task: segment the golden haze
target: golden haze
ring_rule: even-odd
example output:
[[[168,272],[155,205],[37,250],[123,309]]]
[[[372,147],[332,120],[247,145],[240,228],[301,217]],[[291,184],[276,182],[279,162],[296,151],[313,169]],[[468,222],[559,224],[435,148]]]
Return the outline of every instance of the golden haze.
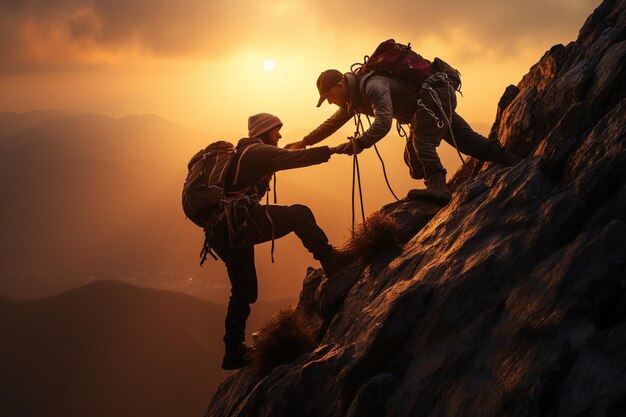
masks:
[[[129,1],[129,5],[103,0],[69,0],[62,3],[35,0],[0,3],[0,111],[17,112],[52,108],[117,117],[152,113],[190,128],[203,130],[202,141],[222,139],[234,141],[246,135],[247,116],[260,112],[273,112],[284,121],[282,144],[299,139],[336,110],[327,104],[318,109],[315,81],[321,70],[332,67],[346,71],[388,37],[407,43],[429,60],[438,55],[461,70],[465,97],[459,99],[458,112],[471,123],[491,124],[495,115],[497,102],[507,85],[516,83],[552,44],[570,42],[599,0],[460,1],[420,2],[404,0],[378,3],[297,0],[258,2],[235,0],[221,4],[197,0],[174,4],[163,0],[145,3]],[[93,212],[106,217],[106,201],[119,200],[120,210],[128,215],[114,220],[118,228],[92,228],[85,219],[69,224],[45,225],[57,235],[100,234],[100,253],[117,244],[119,256],[130,252],[129,246],[142,247],[142,239],[152,242],[146,247],[163,257],[175,251],[176,264],[196,265],[199,232],[181,218],[178,190],[188,153],[202,143],[181,143],[180,152],[160,153],[154,157],[168,159],[172,169],[161,171],[159,180],[172,194],[159,190],[140,196],[140,202],[128,201],[137,195],[126,186],[113,187],[97,198],[90,194],[83,195]],[[279,174],[279,204],[303,203],[311,207],[334,243],[341,243],[350,225],[351,159],[335,155],[330,164]],[[277,264],[270,265],[267,244],[257,255],[262,299],[298,295],[304,265],[314,262],[293,236],[278,242]],[[375,153],[366,151],[361,158],[367,214],[390,200]],[[401,196],[414,185],[402,161],[402,140],[392,134],[380,144],[395,191]],[[176,232],[167,236],[186,244],[159,241],[160,235],[136,235],[150,228],[137,225],[150,204],[176,218]],[[460,165],[456,154],[442,145],[443,163],[451,173]],[[337,144],[353,131],[350,125],[327,143]],[[223,270],[212,264],[208,273],[220,273],[221,286],[228,286]],[[141,146],[152,147],[154,135],[140,138]],[[262,65],[270,58],[275,62],[275,70],[267,72]],[[54,248],[60,265],[65,251]],[[54,213],[53,219],[66,219],[67,213]],[[97,155],[108,161],[120,155]],[[74,249],[77,241],[67,238],[69,248]],[[150,179],[136,178],[138,184],[150,183]],[[118,171],[119,182],[127,178]]]
[[[152,113],[192,128],[198,128],[217,136],[234,138],[244,135],[247,116],[264,110],[282,117],[287,129],[313,128],[333,110],[327,106],[316,110],[315,79],[324,68],[345,70],[371,52],[380,41],[392,37],[401,42],[412,42],[413,48],[427,58],[441,57],[460,69],[463,75],[465,97],[459,101],[459,112],[469,121],[492,123],[497,101],[507,85],[516,83],[552,44],[568,42],[575,39],[578,28],[600,0],[508,1],[503,2],[446,0],[435,3],[398,0],[372,4],[351,1],[341,2],[296,0],[290,1],[249,2],[238,0],[218,5],[198,0],[190,0],[175,6],[164,0],[146,3],[130,2],[133,7],[126,7],[120,2],[69,0],[61,5],[35,0],[0,5],[0,46],[4,56],[0,64],[0,111],[25,111],[50,108],[102,114],[115,117]],[[273,72],[265,71],[262,64],[271,58],[277,66]]]

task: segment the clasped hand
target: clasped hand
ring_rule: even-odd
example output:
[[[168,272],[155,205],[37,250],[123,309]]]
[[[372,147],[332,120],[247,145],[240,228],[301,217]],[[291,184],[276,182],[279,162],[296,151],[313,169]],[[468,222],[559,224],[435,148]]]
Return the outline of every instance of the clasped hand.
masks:
[[[352,137],[350,137],[348,142],[339,145],[334,147],[330,147],[331,154],[339,154],[354,155],[355,148],[357,154],[361,153],[364,148],[361,145],[358,140],[357,140]],[[291,150],[305,149],[306,147],[305,143],[301,140],[288,144],[283,148]]]
[[[355,149],[357,154],[361,153],[364,148],[360,145],[359,141],[351,137],[350,137],[348,142],[345,143],[332,148],[331,149],[331,153],[345,154],[350,156],[355,154]]]
[[[301,140],[286,145],[284,148],[290,150],[295,150],[304,149],[307,147],[306,146],[303,140]]]

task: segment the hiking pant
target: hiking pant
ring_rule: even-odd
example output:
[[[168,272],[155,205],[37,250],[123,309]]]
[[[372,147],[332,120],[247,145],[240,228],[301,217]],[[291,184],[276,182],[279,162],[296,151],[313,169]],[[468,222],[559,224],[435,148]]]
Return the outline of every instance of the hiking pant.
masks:
[[[404,159],[409,168],[411,177],[415,179],[421,179],[430,177],[441,172],[446,173],[436,150],[442,139],[462,153],[484,161],[498,162],[501,158],[502,150],[500,143],[495,140],[489,140],[473,130],[463,118],[455,112],[457,103],[455,92],[445,84],[432,86],[441,101],[443,113],[436,102],[430,94],[428,90],[422,89],[419,96],[425,106],[432,111],[441,123],[438,127],[437,121],[427,110],[419,106],[414,116],[412,124],[413,126],[405,147]],[[446,117],[451,123],[453,138],[447,123]]]
[[[254,245],[239,248],[217,245],[213,249],[225,263],[231,285],[231,294],[228,305],[225,323],[225,332],[224,341],[227,346],[232,346],[244,342],[246,322],[250,312],[250,305],[257,300],[258,288],[254,257]],[[278,239],[293,231],[298,236],[308,251],[312,253],[315,259],[319,259],[328,255],[332,250],[327,237],[323,231],[317,224],[313,214],[308,207],[301,205],[282,206],[270,205],[267,210],[274,225],[274,238]],[[262,236],[255,243],[267,242],[272,240],[272,231],[271,224],[264,228]]]

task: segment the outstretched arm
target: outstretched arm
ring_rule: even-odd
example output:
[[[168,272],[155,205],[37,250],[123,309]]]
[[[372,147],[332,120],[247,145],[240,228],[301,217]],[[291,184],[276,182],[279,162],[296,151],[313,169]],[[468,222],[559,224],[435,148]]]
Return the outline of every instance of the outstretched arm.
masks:
[[[315,147],[303,150],[286,150],[272,145],[260,144],[250,149],[242,158],[241,170],[239,183],[253,182],[256,178],[273,173],[277,171],[299,168],[322,163],[328,161],[332,153],[328,146]]]
[[[311,146],[320,142],[334,133],[348,121],[353,116],[340,108],[329,118],[318,127],[306,136],[300,141],[289,144],[284,148],[289,149],[303,149],[307,146]]]
[[[388,134],[391,128],[393,120],[393,106],[391,97],[389,81],[383,77],[372,77],[366,84],[365,92],[368,100],[371,103],[373,112],[375,117],[374,121],[367,131],[360,137],[356,139],[352,138],[346,143],[337,147],[337,153],[341,153],[351,155],[355,152],[359,153],[364,149],[371,147],[377,142]]]

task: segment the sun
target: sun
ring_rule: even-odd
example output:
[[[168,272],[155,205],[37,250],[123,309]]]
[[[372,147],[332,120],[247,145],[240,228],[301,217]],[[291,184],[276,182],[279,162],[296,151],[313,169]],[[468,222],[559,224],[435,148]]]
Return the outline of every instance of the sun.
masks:
[[[266,59],[263,65],[266,71],[273,71],[275,68],[275,64],[273,60],[271,59]]]

